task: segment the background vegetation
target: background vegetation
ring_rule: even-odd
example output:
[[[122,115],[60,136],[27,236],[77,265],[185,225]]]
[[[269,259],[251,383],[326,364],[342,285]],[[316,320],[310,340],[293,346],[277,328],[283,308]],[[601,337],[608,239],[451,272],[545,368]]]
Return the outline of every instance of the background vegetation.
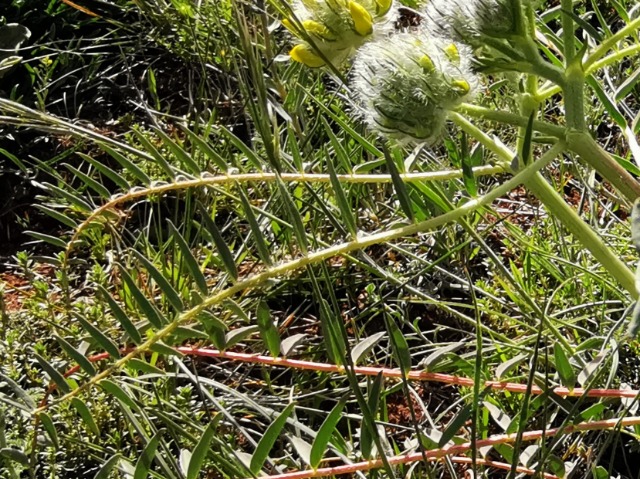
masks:
[[[340,477],[465,477],[524,474],[550,477],[638,477],[639,426],[615,421],[637,412],[639,342],[625,335],[634,299],[552,214],[519,185],[459,221],[415,234],[402,234],[402,228],[449,212],[497,188],[511,176],[497,165],[494,154],[451,123],[434,147],[393,147],[365,131],[336,72],[307,68],[288,59],[291,37],[280,24],[279,2],[224,0],[49,1],[14,0],[0,11],[0,23],[25,25],[32,34],[18,50],[23,60],[0,78],[0,472],[1,477],[244,478],[352,464],[377,457],[416,454],[404,465],[381,463],[374,469]],[[637,53],[591,76],[587,116],[590,133],[633,175],[638,174],[639,76]],[[544,170],[544,176],[622,261],[634,269],[638,258],[631,240],[630,204],[586,164],[567,153]],[[587,42],[610,36],[639,15],[633,0],[576,2],[577,37]],[[497,75],[481,87],[480,105],[496,110],[515,110],[512,85]],[[510,444],[478,443],[438,461],[423,461],[424,451],[515,433]],[[561,8],[552,0],[539,8],[539,30],[549,38],[560,30]],[[479,119],[476,124],[511,147],[516,143],[517,128]],[[556,92],[543,103],[543,120],[562,122],[563,97]],[[402,10],[397,29],[409,29],[421,21],[409,8]],[[579,431],[581,423],[613,420],[604,430]],[[541,155],[546,139],[536,133],[534,155]],[[342,255],[313,253],[348,244]],[[509,381],[511,391],[484,381]],[[637,45],[637,30],[625,40]],[[140,344],[144,354],[131,353]]]

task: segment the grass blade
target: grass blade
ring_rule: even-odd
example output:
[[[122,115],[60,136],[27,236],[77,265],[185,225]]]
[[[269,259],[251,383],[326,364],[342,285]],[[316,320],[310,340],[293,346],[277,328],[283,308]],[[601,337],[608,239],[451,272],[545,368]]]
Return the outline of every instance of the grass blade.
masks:
[[[305,255],[308,251],[308,244],[305,229],[299,212],[290,194],[281,178],[278,178],[277,183],[280,195],[288,214],[290,220],[293,226],[294,233],[297,240],[297,245]]]
[[[35,358],[42,368],[47,374],[53,383],[55,383],[58,389],[61,393],[66,394],[70,392],[71,390],[69,385],[64,377],[61,373],[39,354],[34,352],[33,354]]]
[[[336,202],[341,214],[341,217],[344,222],[348,232],[349,232],[354,239],[357,235],[357,230],[356,221],[353,212],[353,210],[349,204],[345,194],[343,186],[338,179],[334,166],[330,158],[327,157],[325,164],[330,175],[331,183],[334,193],[336,196]]]
[[[78,398],[72,398],[71,403],[83,420],[89,431],[100,437],[100,431],[88,407],[83,401]]]
[[[182,165],[188,173],[200,174],[202,171],[198,164],[194,160],[181,146],[160,129],[154,127],[154,132],[161,138],[164,144]]]
[[[364,358],[369,351],[387,334],[384,332],[379,332],[372,335],[361,341],[355,346],[353,348],[351,352],[352,362],[356,366],[360,359]]]
[[[180,234],[178,230],[170,220],[167,220],[172,235],[180,250],[182,257],[191,277],[202,294],[208,294],[208,287],[205,276],[200,269],[198,263],[193,255],[191,250],[184,237]]]
[[[77,350],[69,343],[64,339],[56,334],[53,335],[54,338],[65,352],[75,362],[89,375],[92,376],[96,374],[96,370],[92,363],[82,354]]]
[[[318,431],[315,439],[313,442],[310,454],[310,464],[313,469],[317,468],[321,461],[327,446],[335,430],[338,423],[342,417],[342,413],[347,401],[347,397],[341,399],[338,403],[332,410],[326,418]]]
[[[192,143],[212,161],[222,171],[228,171],[229,166],[225,159],[214,150],[208,143],[186,127],[181,126],[181,130],[186,133]]]
[[[571,390],[574,388],[576,381],[576,376],[562,345],[556,342],[554,345],[554,355],[556,368],[560,378],[560,380],[563,385]]]
[[[111,477],[111,473],[116,467],[119,463],[122,458],[121,453],[116,453],[107,460],[97,472],[93,479],[108,479]]]
[[[191,456],[187,470],[186,479],[196,479],[199,475],[202,465],[203,464],[209,449],[210,444],[215,434],[217,423],[212,421],[207,427],[194,449]]]
[[[285,425],[288,418],[293,411],[295,406],[295,403],[290,403],[267,429],[258,444],[252,456],[250,464],[250,470],[254,475],[258,475],[264,464],[269,454]]]
[[[80,323],[83,329],[91,336],[94,341],[114,359],[120,359],[120,352],[118,346],[103,333],[80,315],[75,315],[76,320]]]
[[[447,427],[444,432],[443,432],[438,444],[438,447],[442,448],[457,434],[471,416],[473,407],[470,405],[465,405],[456,415],[449,423]]]
[[[411,355],[408,344],[404,335],[395,322],[394,318],[390,317],[389,315],[385,315],[385,320],[390,337],[390,341],[395,359],[402,372],[406,375],[411,370]]]
[[[59,449],[59,441],[56,428],[50,415],[44,412],[38,414],[39,419],[52,442],[56,450]]]
[[[142,183],[147,186],[151,184],[151,180],[147,174],[130,160],[123,155],[104,143],[99,143],[100,147],[119,163],[119,164],[133,176]]]
[[[204,206],[198,201],[198,206],[200,210],[204,226],[209,233],[224,265],[226,270],[235,281],[238,277],[238,272],[236,262],[230,249],[224,240],[220,231],[213,220],[209,215]]]
[[[168,178],[175,179],[176,175],[176,171],[167,161],[164,157],[144,134],[144,133],[134,128],[133,131],[137,139],[141,144],[145,152],[151,155],[167,176]]]
[[[98,285],[98,289],[108,304],[111,312],[135,344],[139,344],[143,341],[140,333],[128,316],[102,285]]]
[[[122,189],[126,191],[131,189],[131,185],[126,181],[126,179],[112,169],[91,157],[82,153],[78,152],[76,154],[89,163],[98,171],[103,175],[113,182]]]
[[[133,479],[147,479],[149,471],[157,451],[158,445],[164,430],[160,430],[151,438],[143,450],[141,455],[137,461],[133,476]]]
[[[151,277],[162,292],[164,296],[174,309],[178,312],[184,311],[184,305],[179,295],[162,272],[160,272],[150,260],[136,250],[132,250],[132,254],[136,257],[139,262],[141,262]]]
[[[252,235],[256,244],[257,251],[260,258],[266,265],[271,266],[272,264],[270,253],[263,234],[262,233],[256,218],[253,212],[249,201],[244,191],[240,191],[239,194],[243,207],[244,213],[252,233]]]
[[[396,165],[391,157],[387,148],[385,146],[384,152],[386,163],[389,170],[399,203],[403,211],[409,220],[414,221],[414,214],[410,197],[405,184],[401,178]]]
[[[149,321],[156,329],[160,329],[166,323],[166,319],[161,314],[142,292],[136,284],[132,277],[122,264],[118,264],[121,276],[124,281],[126,288],[142,312]]]
[[[280,346],[281,340],[277,329],[272,319],[271,311],[266,302],[262,301],[258,304],[257,311],[257,323],[260,333],[260,334],[270,353],[273,357],[277,357],[280,352]]]

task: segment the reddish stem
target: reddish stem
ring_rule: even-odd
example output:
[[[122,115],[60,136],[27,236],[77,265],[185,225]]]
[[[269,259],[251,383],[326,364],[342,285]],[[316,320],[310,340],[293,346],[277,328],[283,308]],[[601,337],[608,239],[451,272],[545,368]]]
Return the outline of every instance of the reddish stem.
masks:
[[[268,365],[336,373],[344,373],[345,367],[326,363],[314,362],[253,354],[220,351],[215,349],[182,347],[178,347],[177,350],[186,355],[191,355],[224,359]],[[635,398],[640,392],[636,390],[606,389],[594,389],[586,390],[582,388],[575,388],[571,390],[565,387],[557,387],[552,390],[556,395],[575,397],[585,396],[589,397],[630,398]],[[446,374],[421,371],[410,371],[407,375],[407,379],[418,381],[428,381],[468,387],[474,387],[473,379]],[[358,375],[378,376],[381,372],[384,377],[395,378],[402,378],[402,372],[398,369],[357,366],[352,370]],[[526,393],[528,385],[501,381],[486,381],[483,386],[498,390],[519,393]],[[538,395],[542,394],[546,391],[534,384],[531,389],[531,394]]]
[[[244,353],[228,352],[205,348],[177,347],[176,350],[185,355],[208,357],[268,365],[327,372],[344,373],[346,367],[330,364]],[[569,434],[574,432],[640,425],[640,417],[633,416],[571,425],[563,428],[523,432],[521,437],[521,441],[532,441],[545,437],[552,437],[559,434]],[[380,468],[384,465],[381,459],[345,465],[269,476],[270,479],[305,479],[346,474]],[[405,464],[420,461],[425,457],[429,460],[437,460],[449,455],[466,453],[472,446],[471,441],[463,444],[447,446],[443,448],[411,453],[387,458],[390,465]],[[561,396],[572,396],[634,398],[640,393],[635,390],[605,389],[593,389],[586,391],[582,388],[570,389],[562,387],[555,387],[552,392]],[[473,380],[446,374],[417,371],[410,371],[407,375],[408,379],[420,381],[431,381],[468,387],[473,387]],[[384,377],[401,378],[403,373],[397,369],[355,366],[353,370],[356,374],[376,376],[381,373]],[[515,441],[518,433],[492,436],[475,442],[476,449]],[[524,393],[527,388],[526,384],[511,383],[498,381],[486,381],[484,386],[497,390]],[[481,459],[476,459],[477,464],[502,469],[512,469],[510,464]],[[91,363],[110,358],[107,352],[87,357]],[[472,464],[472,459],[467,457],[452,457],[453,462]],[[40,405],[46,405],[48,396],[57,387],[51,383]],[[81,370],[80,366],[76,365],[65,372],[63,377],[68,377]],[[517,467],[516,472],[532,475],[535,471],[527,468]],[[544,390],[534,385],[531,389],[531,394],[542,394]],[[545,479],[558,479],[555,475],[544,473]],[[132,348],[122,348],[121,353],[128,353]]]
[[[177,347],[176,350],[185,355],[207,357],[274,366],[343,374],[345,367],[332,364],[252,354],[223,351],[206,348]],[[570,389],[560,386],[553,389],[552,392],[563,397],[579,397],[584,396],[596,398],[634,398],[639,395],[640,391],[632,389],[590,389],[578,388]],[[408,380],[436,382],[472,388],[475,382],[471,379],[447,374],[422,371],[410,371],[407,375]],[[378,376],[381,372],[384,377],[393,378],[403,378],[400,369],[356,366],[354,372],[361,375]],[[515,393],[526,393],[528,385],[501,381],[486,381],[483,387],[501,391],[507,391]],[[101,353],[87,358],[91,363],[109,358],[109,353]],[[542,394],[546,391],[535,385],[531,385],[531,394],[538,395]],[[80,367],[76,365],[68,370],[63,376],[67,377],[79,371]],[[49,393],[55,389],[55,384],[50,384]],[[130,348],[125,348],[120,351],[124,353],[130,352]],[[46,403],[46,396],[42,401]]]
[[[521,434],[521,441],[533,441],[545,437],[552,437],[561,433],[566,434],[582,431],[606,429],[640,424],[640,417],[627,417],[570,425],[564,428],[557,428],[544,430],[528,431]],[[300,471],[271,476],[268,479],[306,479],[344,474],[350,474],[360,471],[382,468],[384,463],[380,459],[332,467],[320,468],[313,470]],[[472,446],[471,441],[457,445],[452,445],[437,449],[410,453],[391,457],[387,459],[390,465],[406,464],[421,461],[425,455],[430,460],[449,455],[466,453]],[[515,442],[518,437],[518,433],[491,436],[487,439],[475,441],[475,448],[482,448],[502,444]]]

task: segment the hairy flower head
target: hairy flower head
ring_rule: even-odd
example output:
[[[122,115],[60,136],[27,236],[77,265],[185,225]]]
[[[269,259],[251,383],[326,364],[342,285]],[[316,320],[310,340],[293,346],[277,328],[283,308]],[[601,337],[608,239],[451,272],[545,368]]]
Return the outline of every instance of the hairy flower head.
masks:
[[[426,18],[426,28],[445,36],[473,45],[478,43],[482,36],[505,38],[518,32],[518,24],[524,12],[520,11],[522,3],[531,3],[531,0],[522,0],[518,2],[511,0],[432,0],[423,8],[423,13]]]
[[[471,69],[471,53],[469,47],[423,32],[403,33],[369,43],[359,50],[353,68],[352,90],[357,107],[368,127],[384,136],[402,143],[430,143],[437,137],[445,121],[447,112],[476,93],[478,81]]]
[[[298,0],[292,5],[297,21],[290,19],[283,20],[284,26],[299,39],[300,43],[291,50],[290,55],[292,59],[311,67],[318,67],[324,64],[323,56],[337,67],[367,41],[375,37],[388,33],[393,30],[393,21],[397,14],[397,10],[393,4],[393,0]]]

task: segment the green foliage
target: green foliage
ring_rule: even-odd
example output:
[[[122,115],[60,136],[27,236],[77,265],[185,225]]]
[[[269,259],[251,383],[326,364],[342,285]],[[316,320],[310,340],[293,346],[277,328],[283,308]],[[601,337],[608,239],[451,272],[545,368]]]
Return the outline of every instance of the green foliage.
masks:
[[[11,218],[17,250],[0,250],[6,267],[0,274],[0,468],[11,477],[246,477],[339,464],[327,459],[339,457],[345,464],[464,442],[502,432],[518,434],[514,444],[473,451],[478,456],[557,475],[590,473],[597,478],[628,473],[606,453],[617,448],[636,454],[638,429],[624,428],[630,443],[614,444],[620,433],[559,434],[529,443],[525,431],[572,427],[586,421],[632,416],[638,408],[635,400],[567,398],[551,388],[636,388],[638,293],[629,265],[637,265],[638,207],[634,207],[631,229],[626,217],[635,194],[638,153],[638,23],[631,2],[579,3],[572,14],[565,3],[536,17],[529,2],[513,2],[525,17],[504,39],[482,33],[483,48],[474,50],[483,94],[476,105],[447,100],[448,122],[433,147],[394,145],[369,133],[350,100],[343,69],[316,70],[285,59],[291,37],[281,26],[287,2],[152,0],[83,3],[80,8],[54,2],[40,11],[29,1],[13,1],[5,23],[22,23],[22,61],[0,83],[1,177],[9,170],[32,188],[29,210],[0,204],[0,218]],[[525,392],[501,393],[480,385],[440,388],[413,381],[417,373],[518,382]],[[458,475],[453,462],[390,466],[383,461],[370,477],[445,477]],[[367,26],[362,11],[350,7],[345,31]],[[564,61],[583,54],[584,75]],[[594,449],[595,459],[586,466],[576,450]],[[398,22],[421,22],[404,9]],[[579,31],[571,39],[562,33],[570,24]],[[296,42],[312,45],[299,29]]]

